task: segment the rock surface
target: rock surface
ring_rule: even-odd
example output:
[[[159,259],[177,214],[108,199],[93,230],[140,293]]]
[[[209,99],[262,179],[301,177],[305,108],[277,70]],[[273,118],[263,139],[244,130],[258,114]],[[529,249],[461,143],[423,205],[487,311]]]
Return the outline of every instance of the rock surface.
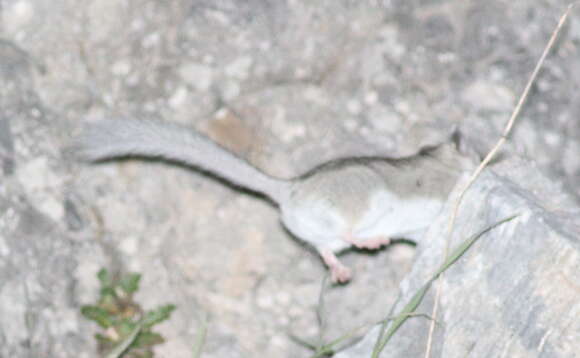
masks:
[[[440,302],[431,353],[433,357],[580,357],[580,323],[577,318],[580,313],[580,210],[558,186],[539,174],[532,163],[512,159],[485,172],[467,193],[458,215],[450,247],[456,247],[464,240],[507,217],[517,214],[517,218],[493,229],[480,238],[461,259],[448,269],[439,283],[441,287]],[[433,225],[418,250],[412,270],[401,284],[400,296],[393,312],[399,312],[423,284],[428,281],[444,260],[448,234],[448,223],[454,207],[454,201],[463,185],[458,186],[442,216]],[[415,317],[408,320],[385,347],[381,357],[423,357],[426,350],[430,321],[423,317]],[[380,330],[378,325],[359,343],[337,354],[337,358],[370,357]],[[433,284],[416,312],[431,316],[438,284]]]
[[[80,307],[98,298],[98,269],[140,271],[144,277],[137,300],[146,308],[173,301],[179,308],[160,329],[168,341],[157,349],[159,357],[191,357],[191,341],[200,328],[200,317],[208,316],[209,329],[203,357],[308,357],[312,352],[289,337],[295,335],[310,342],[327,342],[359,326],[386,317],[400,290],[407,295],[440,259],[435,239],[415,253],[414,246],[401,242],[377,253],[349,252],[343,260],[355,270],[355,280],[347,286],[329,287],[324,284],[325,269],[316,255],[288,236],[278,223],[275,207],[225,186],[197,172],[153,162],[123,161],[90,166],[72,161],[65,150],[83,121],[109,117],[163,118],[195,127],[273,175],[292,176],[326,160],[347,155],[401,155],[443,138],[451,127],[458,127],[466,142],[483,154],[495,141],[567,1],[363,1],[153,0],[60,0],[7,0],[0,7],[0,357],[95,357],[95,325],[80,316]],[[580,123],[578,54],[579,28],[576,13],[546,64],[502,157],[531,159],[511,168],[497,167],[476,185],[487,184],[496,191],[480,194],[489,202],[466,201],[462,210],[474,226],[460,228],[477,230],[508,214],[519,202],[526,210],[530,233],[521,218],[479,240],[478,249],[496,250],[529,239],[537,249],[549,232],[554,238],[545,244],[548,251],[558,245],[570,255],[545,262],[530,259],[548,257],[519,245],[517,251],[500,252],[516,270],[497,271],[488,261],[465,269],[462,284],[477,298],[488,297],[503,310],[502,318],[468,322],[473,328],[453,335],[471,348],[469,332],[510,326],[513,342],[502,347],[502,352],[564,358],[577,337],[577,311],[554,311],[572,296],[578,302],[578,250],[577,219],[563,214],[575,212],[580,194]],[[463,290],[460,302],[452,301],[457,288],[452,281],[444,287],[444,327],[433,349],[444,357],[455,328],[453,307],[468,308],[471,301]],[[523,235],[489,248],[487,242],[508,227]],[[523,309],[518,302],[498,299],[513,286],[522,295]],[[538,287],[520,282],[527,269],[531,278],[552,278]],[[482,343],[472,346],[476,356],[494,356]],[[476,262],[489,251],[469,251],[466,262]],[[546,306],[524,307],[534,301]],[[542,341],[542,353],[533,353]],[[509,273],[514,281],[502,282]],[[536,270],[546,268],[549,277]]]

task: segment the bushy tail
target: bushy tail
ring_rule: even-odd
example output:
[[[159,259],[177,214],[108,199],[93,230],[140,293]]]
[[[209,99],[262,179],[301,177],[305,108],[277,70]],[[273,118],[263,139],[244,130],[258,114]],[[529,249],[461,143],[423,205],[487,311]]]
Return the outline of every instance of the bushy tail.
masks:
[[[129,156],[152,157],[182,163],[208,171],[224,179],[233,184],[252,191],[265,194],[273,200],[279,202],[287,196],[289,188],[289,181],[274,178],[258,170],[243,159],[236,156],[204,136],[188,128],[171,123],[151,120],[103,120],[87,124],[75,144],[75,149],[82,159],[93,161]]]

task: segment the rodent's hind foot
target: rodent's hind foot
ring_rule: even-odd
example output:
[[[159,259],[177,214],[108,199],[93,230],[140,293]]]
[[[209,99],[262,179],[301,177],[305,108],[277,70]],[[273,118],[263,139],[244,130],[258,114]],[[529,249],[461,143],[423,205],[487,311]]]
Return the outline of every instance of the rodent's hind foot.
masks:
[[[342,265],[335,266],[330,268],[331,272],[331,278],[333,283],[346,283],[350,281],[352,277],[352,270],[346,266]]]
[[[319,252],[323,260],[330,270],[331,274],[331,279],[333,283],[346,283],[350,281],[352,277],[352,270],[340,262],[336,256],[331,250],[325,249],[318,249]]]

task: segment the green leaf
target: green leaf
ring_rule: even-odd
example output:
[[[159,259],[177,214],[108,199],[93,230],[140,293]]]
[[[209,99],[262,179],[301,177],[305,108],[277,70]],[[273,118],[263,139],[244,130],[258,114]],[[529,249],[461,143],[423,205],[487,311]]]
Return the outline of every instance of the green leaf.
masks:
[[[101,289],[100,294],[99,305],[104,308],[110,311],[114,311],[117,310],[118,302],[118,298],[113,288],[107,287]]]
[[[133,322],[129,319],[128,318],[124,318],[119,320],[118,320],[115,325],[120,336],[121,337],[123,338],[127,336],[134,330],[137,325],[137,323]]]
[[[101,283],[101,286],[104,287],[108,287],[112,286],[113,283],[112,278],[108,271],[104,268],[103,268],[97,273],[97,277]]]
[[[104,309],[100,307],[91,305],[86,305],[81,307],[81,314],[87,318],[95,322],[105,329],[113,326],[114,322],[114,318]]]
[[[133,273],[123,276],[119,284],[123,291],[128,294],[132,294],[136,292],[139,288],[139,283],[141,278],[141,274],[136,273]]]
[[[106,344],[112,346],[114,343],[114,341],[110,338],[106,336],[99,333],[96,333],[95,336],[96,340],[102,344]]]
[[[108,287],[103,287],[100,289],[100,293],[101,297],[108,296],[116,297],[114,296],[116,296],[114,288],[110,286],[106,286]]]
[[[133,330],[128,336],[124,338],[124,340],[115,347],[105,358],[120,358],[123,354],[135,340],[141,331],[142,327],[142,324],[137,324]]]
[[[148,311],[145,315],[142,322],[144,328],[149,328],[156,324],[168,319],[170,316],[171,312],[175,310],[176,306],[172,304],[167,304],[169,305],[164,305],[154,310]]]
[[[153,358],[154,356],[152,351],[147,351],[139,353],[136,357],[139,358]]]
[[[150,347],[154,345],[163,343],[165,341],[163,337],[159,334],[154,332],[148,331],[142,331],[137,337],[133,345],[134,348]]]

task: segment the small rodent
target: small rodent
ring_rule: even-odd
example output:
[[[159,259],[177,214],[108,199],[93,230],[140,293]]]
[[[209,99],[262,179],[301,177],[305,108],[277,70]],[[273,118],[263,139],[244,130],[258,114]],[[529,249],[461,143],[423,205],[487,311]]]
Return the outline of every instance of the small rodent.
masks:
[[[376,249],[387,244],[394,238],[405,238],[418,241],[438,213],[465,166],[465,162],[452,142],[422,149],[417,155],[398,159],[375,157],[350,158],[334,160],[319,166],[302,175],[292,179],[275,178],[262,172],[245,161],[194,130],[175,124],[161,121],[124,119],[120,120],[105,120],[88,123],[76,142],[75,149],[84,160],[95,161],[130,156],[159,158],[192,166],[210,172],[234,185],[265,195],[277,204],[281,213],[281,221],[290,232],[314,247],[330,269],[333,282],[348,282],[351,277],[351,270],[339,261],[336,254],[352,246],[359,248]]]

